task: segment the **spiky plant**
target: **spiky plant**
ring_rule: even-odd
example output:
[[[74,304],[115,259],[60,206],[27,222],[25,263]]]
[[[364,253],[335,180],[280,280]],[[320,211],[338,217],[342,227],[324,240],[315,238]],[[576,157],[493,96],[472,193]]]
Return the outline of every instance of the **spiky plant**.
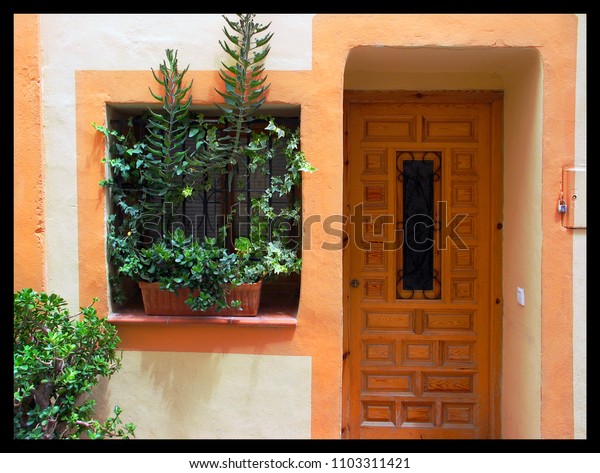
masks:
[[[149,109],[150,115],[147,126],[147,133],[144,139],[150,155],[150,161],[158,172],[150,175],[149,179],[152,184],[157,184],[156,194],[176,207],[195,190],[206,184],[206,174],[213,170],[223,171],[231,162],[226,152],[215,138],[211,138],[210,125],[204,122],[201,114],[197,119],[193,119],[190,112],[192,96],[189,92],[193,84],[193,80],[186,85],[184,79],[189,67],[179,71],[177,60],[177,51],[166,49],[167,60],[160,66],[159,74],[152,70],[154,78],[161,87],[162,96],[150,90],[151,95],[162,104],[162,111],[155,112]],[[182,178],[184,182],[184,191],[181,190]]]
[[[267,76],[264,72],[265,68],[265,60],[270,50],[269,42],[274,33],[268,33],[261,37],[257,36],[269,29],[270,24],[264,25],[254,22],[255,14],[238,14],[239,21],[233,21],[223,16],[232,33],[224,26],[223,31],[229,42],[219,40],[219,44],[228,56],[234,61],[229,66],[223,62],[219,74],[225,85],[225,91],[215,90],[225,99],[225,104],[215,104],[224,114],[224,118],[227,125],[221,141],[222,148],[229,156],[232,165],[238,162],[238,158],[244,155],[243,137],[251,132],[248,123],[266,100],[265,94],[270,84],[266,83]],[[233,174],[229,173],[229,180],[230,187]]]
[[[148,144],[148,149],[154,156],[159,157],[167,164],[181,164],[184,160],[186,153],[182,149],[189,132],[189,109],[192,99],[191,94],[186,96],[192,85],[193,80],[186,86],[181,84],[189,66],[182,71],[178,71],[177,52],[167,48],[166,52],[167,60],[159,66],[160,76],[151,68],[155,81],[162,86],[164,95],[156,95],[149,86],[150,94],[163,105],[164,113],[157,113],[149,109],[150,117],[148,121],[146,140]]]

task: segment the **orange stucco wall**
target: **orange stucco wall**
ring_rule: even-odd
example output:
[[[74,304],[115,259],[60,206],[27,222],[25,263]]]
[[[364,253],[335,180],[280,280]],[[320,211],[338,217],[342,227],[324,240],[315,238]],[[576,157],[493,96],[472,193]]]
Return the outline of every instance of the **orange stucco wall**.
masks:
[[[541,434],[545,438],[569,438],[573,436],[572,385],[572,240],[570,232],[562,228],[554,210],[560,183],[560,168],[573,163],[574,144],[576,16],[566,15],[452,15],[316,15],[313,25],[313,63],[311,71],[270,71],[270,102],[301,104],[303,149],[318,171],[306,177],[303,186],[305,216],[343,214],[343,112],[342,107],[344,67],[350,49],[359,45],[467,47],[537,47],[543,64],[544,102],[543,106],[542,263],[542,390]],[[316,226],[312,230],[312,249],[305,252],[298,322],[296,329],[232,327],[121,326],[120,331],[124,350],[144,350],[299,355],[312,356],[312,437],[317,438],[339,438],[341,421],[342,305],[342,253],[321,250],[318,243],[327,239]],[[104,176],[102,136],[89,125],[93,121],[104,124],[106,103],[148,103],[148,86],[154,85],[150,71],[78,71],[76,75],[78,194],[78,220],[80,303],[85,305],[95,296],[100,296],[99,311],[105,314],[108,307],[105,247],[105,197],[98,183]],[[43,143],[30,137],[41,136],[39,37],[36,15],[18,17],[15,24],[15,103],[15,286],[44,287]],[[212,87],[219,84],[216,71],[192,71],[194,102],[209,104],[219,99]]]
[[[44,206],[42,141],[41,108],[40,58],[39,39],[39,15],[19,15],[14,17],[14,34],[15,38],[14,57],[14,234],[14,291],[29,287],[39,291],[45,290]]]
[[[561,174],[559,170],[564,166],[573,165],[575,157],[575,107],[576,33],[577,21],[574,16],[559,17],[555,27],[547,30],[550,38],[541,49],[544,69],[544,86],[542,196],[542,228],[543,236],[542,259],[542,411],[541,425],[543,438],[573,438],[572,378],[573,374],[572,354],[573,318],[573,292],[572,288],[573,272],[573,247],[572,230],[567,230],[560,225],[560,218],[555,209],[555,201],[561,186]]]

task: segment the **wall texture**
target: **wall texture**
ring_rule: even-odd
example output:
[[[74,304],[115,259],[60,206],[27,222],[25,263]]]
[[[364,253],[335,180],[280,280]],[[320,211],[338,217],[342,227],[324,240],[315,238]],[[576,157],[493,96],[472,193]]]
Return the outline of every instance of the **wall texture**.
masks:
[[[504,300],[503,331],[502,421],[504,437],[515,438],[539,438],[541,434],[541,418],[527,414],[541,409],[542,380],[541,328],[542,316],[542,236],[539,230],[542,226],[542,213],[540,197],[542,190],[542,71],[539,55],[535,49],[529,49],[513,62],[513,67],[506,76],[505,115],[504,210],[503,281]],[[520,306],[516,299],[517,286],[525,290],[525,306]]]
[[[137,423],[136,438],[211,439],[282,439],[309,438],[311,433],[310,415],[311,357],[246,355],[218,353],[190,353],[125,351],[122,368],[110,381],[101,383],[93,393],[101,409],[97,411],[100,416],[110,414],[114,404],[123,408],[123,421]]]
[[[39,20],[38,15],[20,15],[15,17],[14,32],[16,38],[14,54],[14,195],[15,202],[13,239],[14,243],[14,288],[15,292],[28,286],[40,292],[46,288],[45,239],[46,224],[44,203],[45,187],[43,165],[44,159],[42,133],[42,125],[40,110],[42,87],[40,75]]]

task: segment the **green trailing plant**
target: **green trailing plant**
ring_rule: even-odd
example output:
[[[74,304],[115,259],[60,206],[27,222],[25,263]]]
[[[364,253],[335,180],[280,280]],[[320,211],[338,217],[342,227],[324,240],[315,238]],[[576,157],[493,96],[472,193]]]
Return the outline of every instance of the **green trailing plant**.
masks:
[[[223,29],[226,39],[218,42],[229,58],[229,64],[223,63],[219,75],[225,87],[217,91],[225,101],[216,105],[223,115],[216,121],[205,119],[203,115],[190,113],[192,83],[185,80],[188,67],[179,70],[176,51],[166,49],[166,58],[157,71],[151,70],[160,90],[149,91],[161,107],[148,110],[144,137],[135,137],[132,118],[122,133],[97,124],[92,125],[105,135],[109,143],[107,162],[110,176],[100,183],[110,194],[112,209],[107,221],[107,241],[109,261],[113,269],[110,278],[113,298],[118,304],[126,300],[120,286],[123,277],[136,281],[159,282],[162,288],[174,291],[184,288],[191,289],[187,303],[194,309],[222,308],[226,305],[223,286],[253,282],[299,271],[301,266],[297,243],[289,234],[291,226],[300,224],[299,202],[274,209],[272,197],[292,196],[294,186],[300,185],[301,173],[315,171],[300,149],[299,130],[287,129],[270,116],[257,116],[268,88],[264,62],[270,50],[269,43],[273,33],[265,33],[268,27],[255,22],[253,14],[243,14],[235,22],[225,17],[226,25]],[[268,177],[269,184],[260,196],[244,202],[244,192],[238,192],[238,204],[226,217],[226,222],[217,232],[218,238],[200,241],[180,229],[173,231],[174,215],[184,202],[215,186],[216,176],[224,176],[230,191],[235,180],[237,190],[248,182],[255,173],[269,175],[269,161],[285,155],[286,169],[282,174]],[[235,214],[243,203],[251,211],[249,235],[233,241],[230,237]],[[251,131],[257,119],[267,124],[261,132]]]
[[[107,220],[107,242],[109,261],[116,272],[109,277],[115,302],[121,303],[126,299],[120,286],[123,275],[142,275],[144,271],[139,254],[139,250],[162,238],[164,231],[172,226],[174,210],[196,191],[210,187],[207,175],[212,172],[224,172],[229,163],[226,153],[220,148],[214,124],[204,122],[202,114],[193,118],[189,109],[192,98],[189,92],[192,84],[184,81],[188,67],[181,71],[178,67],[177,52],[167,49],[166,58],[160,66],[158,74],[152,69],[153,77],[162,90],[156,93],[150,89],[151,96],[162,105],[158,112],[148,108],[146,132],[140,141],[136,138],[131,117],[124,133],[93,123],[94,128],[105,135],[109,143],[109,156],[102,161],[108,165],[110,172],[108,178],[99,183],[109,191],[114,209]]]
[[[278,153],[285,155],[286,165],[285,172],[280,176],[271,176],[271,183],[260,196],[251,199],[251,225],[248,237],[238,237],[235,242],[235,248],[241,258],[240,268],[239,272],[244,282],[254,283],[261,279],[270,280],[282,275],[299,272],[301,268],[301,260],[296,247],[297,243],[289,234],[291,226],[300,224],[300,207],[298,201],[292,206],[276,209],[272,204],[272,197],[288,196],[294,187],[300,185],[302,172],[314,172],[315,168],[308,162],[305,155],[300,149],[299,130],[292,130],[276,124],[273,118],[266,117],[269,123],[265,128],[264,132],[254,135],[251,143],[257,143],[247,149],[247,155],[250,159],[249,172],[269,175],[268,162]],[[272,143],[267,152],[261,145],[266,142]]]
[[[28,287],[14,294],[14,438],[19,439],[76,439],[85,436],[92,439],[113,438],[127,439],[134,435],[135,425],[131,423],[124,424],[120,418],[122,411],[117,405],[114,409],[114,416],[102,422],[94,418],[95,400],[87,398],[101,377],[109,377],[121,368],[121,358],[115,353],[119,340],[115,327],[97,316],[96,311],[92,305],[82,308],[80,314],[70,316],[64,299],[55,294],[38,293]]]

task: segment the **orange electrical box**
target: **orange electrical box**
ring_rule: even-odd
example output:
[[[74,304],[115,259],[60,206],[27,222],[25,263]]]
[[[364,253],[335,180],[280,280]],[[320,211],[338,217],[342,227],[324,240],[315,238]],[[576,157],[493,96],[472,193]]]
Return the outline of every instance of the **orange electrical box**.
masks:
[[[581,166],[573,166],[571,167],[564,167],[562,175],[563,196],[567,211],[562,214],[562,225],[567,228],[586,228],[586,168]]]

